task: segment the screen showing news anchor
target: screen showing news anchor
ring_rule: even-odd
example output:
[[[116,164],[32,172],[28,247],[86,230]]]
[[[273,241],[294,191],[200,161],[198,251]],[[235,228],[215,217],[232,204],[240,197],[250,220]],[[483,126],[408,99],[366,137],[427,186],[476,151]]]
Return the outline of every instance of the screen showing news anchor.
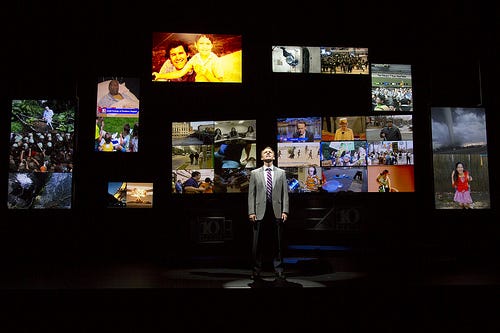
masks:
[[[242,83],[242,35],[198,33],[153,32],[152,59],[152,81],[157,82],[200,82],[223,83]]]
[[[140,103],[139,99],[140,79],[136,78],[111,77],[99,79],[97,86],[97,100],[95,142],[94,150],[102,152],[138,152]]]
[[[321,141],[321,117],[305,117],[301,118],[277,118],[277,128],[278,132],[277,137],[278,142],[317,142]]]

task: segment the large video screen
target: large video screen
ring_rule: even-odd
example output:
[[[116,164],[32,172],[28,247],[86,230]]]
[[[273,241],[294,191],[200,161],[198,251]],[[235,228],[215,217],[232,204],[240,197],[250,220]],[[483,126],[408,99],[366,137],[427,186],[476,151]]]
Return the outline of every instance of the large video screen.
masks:
[[[402,112],[413,111],[413,101],[412,80],[411,65],[403,64],[375,64],[371,63],[371,70],[372,96],[372,111],[400,111]]]
[[[7,205],[9,209],[68,209],[72,208],[73,192],[73,179],[75,136],[75,117],[77,109],[76,99],[48,99],[44,100],[30,99],[12,100],[10,129],[8,197]]]
[[[272,71],[279,73],[312,73],[335,74],[357,74],[368,75],[370,71],[368,59],[368,48],[348,47],[323,47],[301,46],[292,46],[276,45],[272,47]]]
[[[288,118],[277,118],[277,164],[286,170],[290,193],[333,192],[345,191],[356,192],[414,192],[413,124],[411,115],[392,115],[390,116],[352,116]],[[306,138],[298,139],[299,134]]]
[[[242,83],[242,36],[226,34],[192,33],[154,32],[152,50],[152,81],[157,82],[200,82],[223,83]]]
[[[490,208],[487,138],[485,109],[480,107],[431,107],[431,114],[434,187],[434,200],[436,209],[486,209]]]
[[[97,85],[97,106],[95,136],[95,146],[93,150],[103,152],[139,152],[139,126],[140,104],[139,96],[140,82],[139,78],[115,78],[104,78],[100,79]]]
[[[251,170],[256,168],[256,136],[257,132],[256,120],[225,120],[219,121],[210,120],[210,121],[172,122],[172,193],[182,194],[239,193],[248,191],[249,179]]]

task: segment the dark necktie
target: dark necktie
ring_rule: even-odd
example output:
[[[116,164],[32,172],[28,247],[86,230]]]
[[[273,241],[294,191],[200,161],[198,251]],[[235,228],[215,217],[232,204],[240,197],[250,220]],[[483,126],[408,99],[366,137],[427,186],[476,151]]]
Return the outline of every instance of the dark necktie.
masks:
[[[266,181],[266,197],[268,201],[272,201],[272,170],[271,168],[267,168],[266,170],[267,174]]]

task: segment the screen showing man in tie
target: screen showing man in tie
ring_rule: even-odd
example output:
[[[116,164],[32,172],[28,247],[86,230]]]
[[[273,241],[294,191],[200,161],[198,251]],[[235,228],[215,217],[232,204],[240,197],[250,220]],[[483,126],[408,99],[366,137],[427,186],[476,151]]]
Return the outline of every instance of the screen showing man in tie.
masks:
[[[255,282],[261,279],[261,272],[263,268],[264,248],[264,239],[272,239],[271,247],[265,246],[272,249],[273,266],[277,282],[281,283],[285,281],[282,247],[282,242],[283,226],[288,217],[289,209],[288,184],[284,170],[273,165],[275,157],[274,150],[270,147],[265,147],[261,153],[261,159],[265,165],[251,171],[250,182],[248,194],[248,213],[249,219],[253,226],[252,260],[253,260],[252,278]],[[264,234],[272,236],[268,238]]]

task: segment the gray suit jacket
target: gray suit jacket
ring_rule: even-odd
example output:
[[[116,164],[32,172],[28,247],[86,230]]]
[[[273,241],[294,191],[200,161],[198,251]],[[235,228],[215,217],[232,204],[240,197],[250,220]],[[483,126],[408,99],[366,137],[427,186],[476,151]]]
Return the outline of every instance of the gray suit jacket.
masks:
[[[266,208],[266,177],[265,166],[252,170],[250,177],[250,183],[248,193],[248,214],[256,214],[256,219],[261,221],[264,217]],[[285,172],[283,169],[273,166],[273,180],[272,203],[275,218],[281,218],[282,213],[289,213],[289,204],[288,185]]]

